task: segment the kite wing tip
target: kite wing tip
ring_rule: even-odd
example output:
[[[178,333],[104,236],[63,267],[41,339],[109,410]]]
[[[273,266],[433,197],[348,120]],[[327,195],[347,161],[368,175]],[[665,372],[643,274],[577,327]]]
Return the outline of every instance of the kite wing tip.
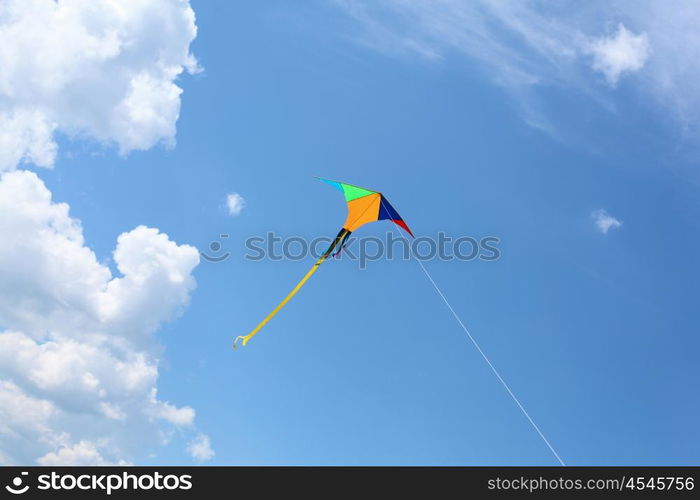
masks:
[[[239,346],[239,342],[242,338],[242,344],[244,347],[247,341],[245,337],[243,336],[239,336],[237,337],[236,337],[233,343],[233,349],[236,350],[237,350]]]
[[[403,219],[392,219],[392,223],[393,222],[397,225],[403,229],[413,238],[415,238],[414,234],[408,226]]]

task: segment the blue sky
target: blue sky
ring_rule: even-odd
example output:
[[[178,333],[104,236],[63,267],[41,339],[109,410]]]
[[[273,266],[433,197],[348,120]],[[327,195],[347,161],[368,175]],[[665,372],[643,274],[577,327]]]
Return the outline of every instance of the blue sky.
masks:
[[[653,80],[661,71],[653,60],[665,54],[655,43],[658,30],[630,13],[608,12],[604,23],[574,25],[595,40],[620,40],[619,22],[634,36],[647,36],[651,49],[642,64],[595,70],[596,53],[584,50],[576,62],[554,63],[531,38],[488,33],[509,51],[474,57],[474,44],[425,28],[435,12],[413,11],[406,22],[390,1],[386,10],[354,12],[341,2],[192,2],[198,30],[190,49],[203,70],[175,81],[183,89],[175,146],[118,154],[117,148],[57,131],[58,152],[53,169],[34,168],[57,202],[67,202],[97,260],[119,274],[112,254],[117,236],[140,225],[157,228],[175,242],[203,250],[223,232],[231,235],[222,245],[232,256],[218,265],[202,260],[191,273],[197,282],[179,316],[156,331],[159,400],[196,409],[196,428],[210,438],[213,464],[402,464],[555,465],[556,461],[456,323],[414,261],[374,261],[364,270],[345,258],[326,263],[301,292],[244,350],[231,351],[231,341],[256,325],[308,269],[313,261],[245,261],[244,239],[271,231],[283,236],[334,236],[346,217],[340,194],[312,178],[317,175],[383,190],[417,235],[498,236],[502,258],[494,262],[429,261],[425,264],[482,347],[567,465],[697,464],[700,457],[697,279],[699,269],[697,139],[692,104],[661,94]],[[174,430],[167,440],[132,451],[125,459],[139,463],[177,464],[191,462],[185,445],[192,431]],[[246,204],[239,216],[229,216],[224,201],[230,192],[240,193]],[[622,224],[603,233],[596,225],[593,214],[602,209]],[[382,235],[394,228],[385,222],[361,228],[363,235]],[[553,11],[563,29],[575,22]],[[537,76],[538,83],[524,83],[523,73]],[[495,12],[504,26],[512,18]]]

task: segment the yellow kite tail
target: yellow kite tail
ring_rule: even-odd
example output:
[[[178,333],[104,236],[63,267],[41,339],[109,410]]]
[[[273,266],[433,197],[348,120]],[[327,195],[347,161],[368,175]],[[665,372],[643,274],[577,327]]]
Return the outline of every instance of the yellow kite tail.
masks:
[[[233,343],[233,348],[237,349],[239,340],[241,343],[244,347],[250,339],[254,336],[271,320],[302,287],[306,282],[316,271],[319,267],[330,254],[348,230],[342,229],[334,241],[328,249],[316,262],[301,280],[270,314],[261,321],[252,332],[245,336],[237,336]]]

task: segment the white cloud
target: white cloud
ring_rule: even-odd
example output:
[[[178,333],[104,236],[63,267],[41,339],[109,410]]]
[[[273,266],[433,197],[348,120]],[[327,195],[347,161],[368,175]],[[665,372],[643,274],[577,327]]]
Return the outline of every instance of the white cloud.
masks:
[[[5,109],[0,103],[0,170],[14,168],[20,161],[25,160],[39,166],[48,167],[53,164],[57,148],[52,136],[56,125],[47,119],[42,113],[35,110],[17,109],[18,110]]]
[[[226,199],[226,203],[229,215],[236,216],[240,214],[246,205],[244,198],[239,194],[234,192],[227,195]]]
[[[37,464],[45,466],[60,466],[64,465],[81,466],[104,465],[127,465],[127,462],[121,461],[115,463],[111,463],[104,460],[95,444],[88,441],[81,441],[70,447],[63,447],[57,453],[52,452],[48,453],[37,460]]]
[[[649,44],[647,35],[643,33],[639,35],[630,32],[620,23],[616,35],[608,37],[603,37],[593,40],[590,45],[590,51],[593,57],[592,68],[603,73],[610,84],[615,85],[623,73],[629,73],[639,71],[644,65],[649,55]]]
[[[195,16],[187,0],[0,0],[0,236],[0,364],[0,464],[124,464],[151,451],[176,431],[197,434],[194,409],[160,400],[157,389],[159,357],[162,349],[151,336],[161,323],[178,316],[187,304],[195,283],[191,273],[200,260],[195,247],[178,245],[157,229],[140,226],[119,236],[112,258],[120,275],[115,277],[85,244],[80,222],[70,216],[68,204],[52,202],[51,194],[35,173],[14,170],[23,162],[52,167],[57,153],[56,134],[117,146],[121,153],[174,143],[181,90],[174,82],[183,71],[199,71],[188,47],[196,35]]]
[[[194,433],[195,410],[186,406],[179,407],[157,398],[158,361],[161,350],[152,335],[162,322],[173,318],[186,306],[195,283],[191,273],[200,260],[196,248],[177,244],[156,229],[141,226],[118,237],[113,259],[121,276],[114,276],[85,244],[80,222],[70,217],[67,204],[53,202],[49,191],[35,173],[19,170],[0,175],[0,234],[13,236],[0,239],[0,329],[0,379],[0,454],[5,462],[53,464],[61,463],[102,464],[132,461],[146,450],[161,443],[161,434],[171,428]]]
[[[149,412],[152,416],[169,422],[177,426],[184,427],[192,426],[194,424],[195,412],[192,408],[188,407],[178,408],[166,402],[158,401],[157,402],[155,390],[152,390],[152,396],[153,411]]]
[[[622,226],[622,221],[621,221],[607,213],[604,209],[600,209],[593,212],[592,215],[596,226],[599,231],[604,234],[607,234],[609,230],[614,228],[618,228]]]
[[[52,166],[57,150],[54,134],[60,132],[72,137],[86,137],[117,146],[122,153],[147,149],[157,144],[173,145],[175,136],[175,124],[179,114],[181,89],[173,82],[184,71],[197,72],[197,63],[189,51],[189,45],[196,35],[195,17],[188,0],[1,0],[0,5],[0,143],[0,170],[14,169],[22,160],[42,166]]]
[[[560,3],[552,0],[505,0],[496,2],[484,0],[331,0],[357,21],[362,30],[356,37],[359,42],[389,54],[414,55],[429,62],[439,62],[455,55],[463,55],[477,62],[496,83],[506,88],[521,106],[527,123],[554,133],[561,127],[550,124],[542,102],[546,100],[536,91],[554,86],[573,89],[577,95],[587,95],[608,109],[616,109],[609,89],[601,86],[590,70],[601,71],[612,85],[626,76],[644,105],[654,105],[663,122],[669,118],[689,137],[696,137],[700,126],[700,56],[700,3],[694,0],[675,1],[672,8],[665,2],[641,2],[622,0]],[[617,27],[616,33],[610,37],[611,27]]]
[[[189,454],[198,462],[203,462],[211,460],[215,454],[211,446],[209,437],[203,434],[200,434],[189,444],[188,449]]]

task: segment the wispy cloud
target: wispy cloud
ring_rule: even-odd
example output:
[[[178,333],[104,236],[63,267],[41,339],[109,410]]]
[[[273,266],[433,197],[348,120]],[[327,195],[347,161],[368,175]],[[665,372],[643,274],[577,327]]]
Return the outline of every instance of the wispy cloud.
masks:
[[[602,234],[607,234],[610,229],[618,228],[622,226],[622,221],[608,214],[606,210],[602,209],[598,209],[592,213],[592,217],[597,228]]]
[[[337,4],[364,26],[363,41],[377,49],[390,53],[416,54],[431,60],[440,60],[450,51],[457,51],[481,62],[492,77],[500,84],[507,86],[530,85],[552,79],[561,78],[564,68],[577,54],[577,32],[521,2],[503,2],[444,0],[384,0],[379,2],[336,0]]]
[[[484,71],[496,83],[508,90],[522,108],[526,121],[540,128],[553,130],[533,95],[538,89],[558,86],[571,89],[613,109],[614,98],[613,87],[624,78],[639,89],[644,103],[655,103],[660,114],[671,117],[688,132],[700,129],[700,87],[695,84],[700,78],[700,3],[690,0],[675,2],[672,8],[665,2],[637,2],[626,0],[579,2],[531,1],[443,0],[334,0],[335,4],[356,20],[363,31],[356,37],[364,44],[392,55],[413,55],[428,61],[440,61],[455,54],[461,54],[480,63]],[[597,72],[604,74],[607,85],[601,85]]]
[[[234,192],[230,193],[226,196],[226,205],[229,215],[234,216],[238,216],[246,206],[246,200],[238,193]]]

